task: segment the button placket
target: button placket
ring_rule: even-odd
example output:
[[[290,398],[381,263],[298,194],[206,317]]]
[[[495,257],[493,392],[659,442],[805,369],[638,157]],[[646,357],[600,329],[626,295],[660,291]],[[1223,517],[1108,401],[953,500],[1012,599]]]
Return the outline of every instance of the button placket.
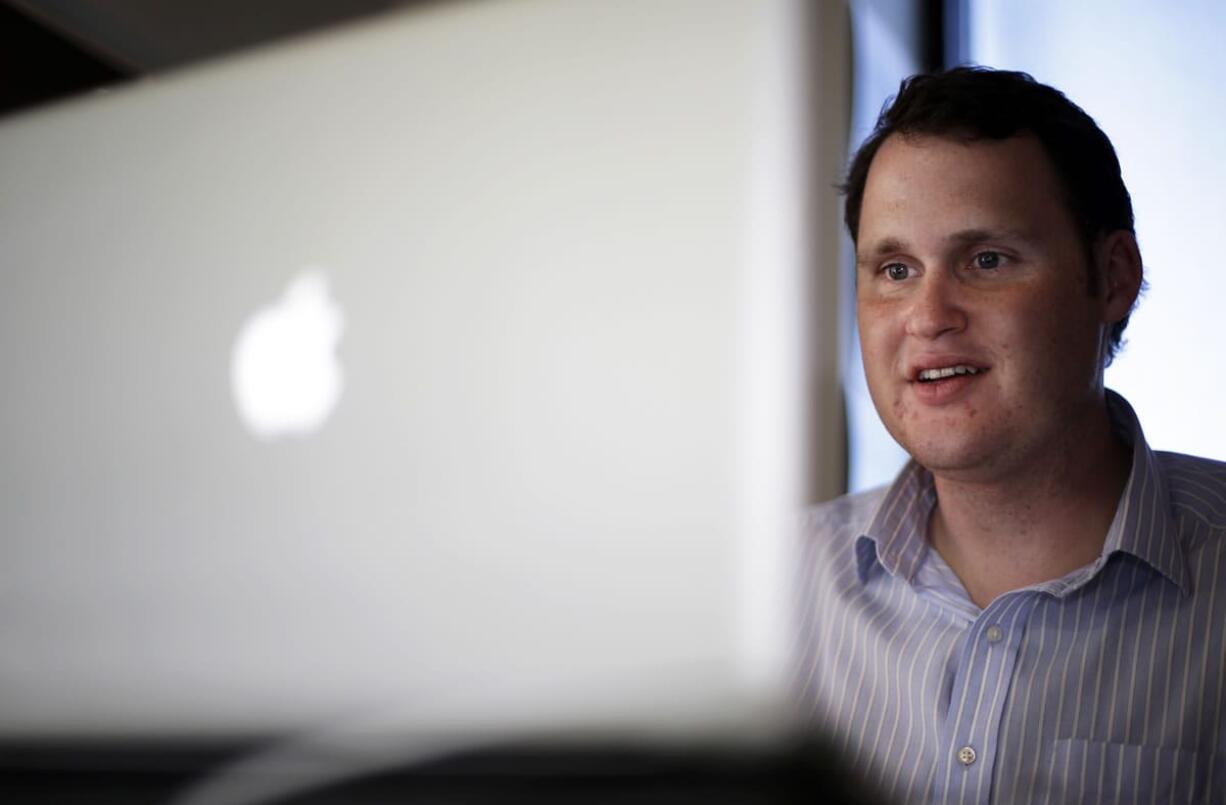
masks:
[[[933,796],[936,801],[986,802],[991,790],[990,778],[996,765],[995,751],[1006,694],[1019,658],[1025,625],[1038,597],[1022,593],[1002,597],[981,614],[979,621],[972,626],[954,673],[949,711],[945,729],[948,750],[946,770],[934,780]]]

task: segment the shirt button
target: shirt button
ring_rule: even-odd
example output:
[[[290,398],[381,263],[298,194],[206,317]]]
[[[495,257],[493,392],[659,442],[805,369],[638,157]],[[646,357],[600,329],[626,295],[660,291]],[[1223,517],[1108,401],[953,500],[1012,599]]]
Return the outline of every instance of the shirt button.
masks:
[[[970,766],[976,761],[977,757],[975,750],[969,746],[963,746],[958,752],[958,758],[959,762],[966,766]]]
[[[997,625],[991,625],[986,631],[986,637],[989,642],[996,643],[1003,639],[1004,634],[1002,629]]]

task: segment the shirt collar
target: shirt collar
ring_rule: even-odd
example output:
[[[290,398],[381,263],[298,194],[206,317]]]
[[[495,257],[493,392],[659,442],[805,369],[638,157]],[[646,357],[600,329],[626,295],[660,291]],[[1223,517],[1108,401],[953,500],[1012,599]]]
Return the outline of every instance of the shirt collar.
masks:
[[[1165,476],[1154,452],[1149,446],[1133,409],[1120,395],[1107,390],[1108,409],[1116,432],[1133,447],[1132,469],[1104,544],[1103,558],[1118,553],[1129,554],[1143,561],[1174,583],[1186,594],[1191,591],[1191,577],[1178,535],[1178,525],[1174,515]]]
[[[892,575],[899,576],[909,581],[922,563],[928,550],[927,527],[931,513],[936,501],[935,487],[930,473],[914,461],[910,459],[887,490],[864,534],[856,540],[857,568],[861,582],[866,582],[874,564],[879,564]]]
[[[1129,554],[1143,561],[1174,583],[1186,594],[1190,591],[1190,576],[1179,540],[1165,479],[1154,453],[1148,445],[1134,411],[1120,395],[1108,389],[1106,393],[1109,411],[1115,431],[1133,448],[1132,469],[1105,540],[1102,554],[1104,558],[1116,553]],[[911,459],[888,488],[866,530],[855,542],[857,568],[860,582],[865,584],[875,564],[891,574],[910,581],[926,557],[928,549],[927,530],[936,495],[931,474]]]

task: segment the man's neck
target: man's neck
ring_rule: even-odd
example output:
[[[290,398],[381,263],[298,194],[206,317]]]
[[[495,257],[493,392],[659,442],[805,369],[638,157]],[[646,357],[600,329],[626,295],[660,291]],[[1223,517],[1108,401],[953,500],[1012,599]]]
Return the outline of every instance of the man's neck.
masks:
[[[1002,593],[1061,577],[1099,557],[1131,468],[1131,451],[1113,434],[1105,410],[1099,415],[1089,417],[1085,427],[1069,430],[1067,443],[1042,463],[1031,463],[1025,470],[986,482],[934,476],[938,502],[929,521],[929,541],[962,581],[972,601],[982,609]]]

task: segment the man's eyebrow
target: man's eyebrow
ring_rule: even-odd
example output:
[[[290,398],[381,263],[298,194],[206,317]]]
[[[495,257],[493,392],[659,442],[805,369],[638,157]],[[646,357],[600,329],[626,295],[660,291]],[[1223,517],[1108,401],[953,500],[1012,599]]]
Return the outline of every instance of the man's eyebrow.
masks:
[[[890,253],[905,252],[909,250],[907,244],[898,238],[888,237],[874,244],[871,248],[864,251],[857,251],[857,263],[863,263],[873,259]]]
[[[944,240],[959,246],[995,241],[1019,241],[1028,242],[1033,240],[1032,236],[1024,230],[1004,228],[995,229],[989,228],[972,228],[955,232],[947,236]],[[857,263],[864,263],[888,254],[911,251],[909,245],[901,239],[894,237],[886,237],[862,251],[857,251]]]
[[[963,229],[948,236],[947,240],[954,241],[954,243],[963,244],[982,243],[987,240],[1032,240],[1031,235],[1019,229]]]

